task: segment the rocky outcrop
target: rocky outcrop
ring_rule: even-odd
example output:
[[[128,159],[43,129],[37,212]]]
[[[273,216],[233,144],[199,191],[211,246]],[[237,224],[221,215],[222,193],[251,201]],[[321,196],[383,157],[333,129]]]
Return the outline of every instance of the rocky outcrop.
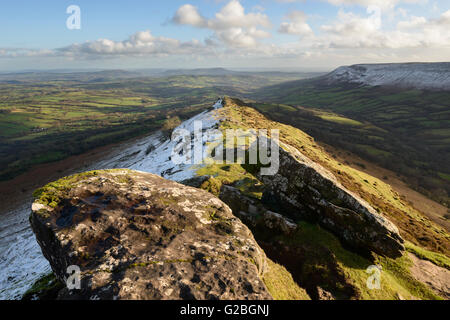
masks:
[[[280,214],[267,209],[258,201],[245,196],[237,189],[233,187],[224,185],[220,191],[220,199],[230,206],[234,214],[238,215],[247,225],[257,229],[264,229],[265,233],[269,231],[274,234],[280,234],[291,235],[295,233],[298,227],[297,224],[288,218]]]
[[[58,299],[272,299],[261,278],[266,269],[266,256],[254,239],[249,229],[234,216],[228,206],[207,192],[178,184],[155,175],[127,170],[108,170],[91,172],[70,177],[48,185],[37,191],[30,220],[37,239],[57,278],[64,282],[67,278],[67,267],[75,265],[81,268],[81,289],[70,291],[66,288],[59,292]]]
[[[391,257],[400,257],[404,249],[403,240],[400,236],[397,227],[384,217],[378,213],[366,202],[342,186],[330,172],[305,156],[296,149],[286,144],[281,144],[279,162],[279,172],[272,176],[257,176],[265,184],[266,190],[263,195],[263,203],[286,213],[293,219],[306,219],[316,221],[337,235],[349,245],[361,250],[374,252]]]

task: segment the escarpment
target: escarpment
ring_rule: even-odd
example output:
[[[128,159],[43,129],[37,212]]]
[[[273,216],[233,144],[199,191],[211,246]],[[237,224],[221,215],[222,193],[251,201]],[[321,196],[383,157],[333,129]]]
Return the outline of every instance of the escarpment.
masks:
[[[212,195],[202,190],[184,186],[152,174],[127,170],[107,170],[90,172],[66,178],[48,185],[37,191],[30,220],[37,239],[57,278],[63,282],[68,278],[67,267],[78,266],[81,272],[81,290],[62,289],[59,293],[58,299],[141,299],[145,300],[164,299],[272,299],[262,279],[267,267],[265,254],[255,241],[249,229],[234,216],[228,206]]]
[[[403,240],[397,227],[385,217],[377,212],[372,206],[355,194],[346,189],[335,177],[330,171],[310,159],[296,148],[279,140],[274,145],[269,138],[266,144],[277,146],[279,157],[273,159],[272,167],[279,168],[273,174],[265,175],[261,174],[261,164],[245,164],[245,168],[259,180],[264,186],[261,202],[266,208],[295,220],[304,219],[318,223],[338,236],[342,241],[359,250],[375,252],[379,254],[391,257],[400,257],[404,251]],[[245,113],[245,106],[236,105],[233,99],[225,99],[225,107],[222,111],[227,126],[253,130],[258,129],[247,124],[258,122]],[[247,149],[254,148],[258,143],[261,150],[261,141],[256,141]],[[287,135],[281,128],[280,135]],[[234,146],[225,146],[229,148]]]
[[[391,257],[400,257],[404,250],[403,241],[396,226],[386,218],[379,214],[366,202],[342,186],[331,173],[324,168],[309,159],[297,150],[283,143],[280,148],[279,169],[275,175],[271,176],[256,175],[267,186],[261,201],[272,207],[278,208],[290,216],[297,219],[308,219],[319,223],[337,235],[348,244],[359,249],[368,250]]]

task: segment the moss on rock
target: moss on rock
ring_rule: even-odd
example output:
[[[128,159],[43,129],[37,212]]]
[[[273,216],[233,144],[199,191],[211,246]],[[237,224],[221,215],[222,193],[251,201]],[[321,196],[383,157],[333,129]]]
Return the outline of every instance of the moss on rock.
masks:
[[[53,300],[57,298],[58,293],[64,286],[56,277],[53,273],[51,273],[43,276],[35,282],[31,288],[23,295],[22,300]]]

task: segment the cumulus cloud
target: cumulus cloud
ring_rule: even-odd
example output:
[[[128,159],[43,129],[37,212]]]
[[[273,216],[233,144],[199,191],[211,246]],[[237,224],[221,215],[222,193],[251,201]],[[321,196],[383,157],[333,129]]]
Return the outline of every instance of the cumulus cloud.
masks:
[[[259,26],[266,27],[270,27],[271,25],[270,21],[267,15],[259,12],[255,13],[250,13],[246,14],[243,6],[236,0],[232,0],[226,5],[216,14],[214,19],[209,20],[208,23],[209,28],[223,30],[231,28],[254,28]]]
[[[21,57],[57,56],[71,58],[86,58],[90,59],[123,56],[155,56],[178,55],[199,55],[211,53],[208,45],[197,40],[182,42],[176,39],[154,36],[149,30],[133,33],[128,39],[121,41],[115,41],[108,39],[100,39],[93,41],[89,41],[82,43],[76,43],[65,47],[49,50],[22,49],[18,48],[11,49],[9,48],[0,48],[0,57],[6,58]]]
[[[238,0],[231,0],[210,17],[203,16],[198,8],[189,4],[179,7],[172,18],[174,24],[210,30],[210,34],[206,39],[186,41],[154,35],[149,31],[139,31],[120,41],[101,39],[74,44],[51,50],[41,50],[14,48],[0,48],[0,58],[31,57],[57,57],[75,60],[132,57],[156,58],[162,60],[173,57],[173,61],[181,60],[208,59],[215,61],[247,59],[251,64],[259,59],[265,59],[270,63],[287,63],[287,61],[323,61],[328,64],[334,59],[340,62],[353,60],[378,62],[390,60],[394,61],[409,59],[417,60],[444,59],[450,54],[450,10],[432,18],[408,15],[407,10],[395,18],[402,20],[385,26],[382,21],[381,9],[372,5],[377,1],[365,0],[328,0],[336,4],[371,4],[365,14],[357,14],[346,8],[340,8],[334,21],[330,20],[322,26],[313,31],[308,22],[308,16],[302,11],[292,11],[284,19],[278,29],[278,33],[300,36],[301,41],[292,37],[292,42],[274,43],[262,40],[272,36],[270,32],[272,26],[268,17],[261,8],[247,12]],[[388,0],[392,5],[401,1]],[[277,0],[284,2],[291,2],[296,0]]]
[[[416,28],[425,26],[427,23],[427,19],[423,17],[418,17],[414,16],[409,19],[410,20],[400,21],[397,25],[398,29],[404,29],[402,30],[410,29],[414,29]]]
[[[365,7],[372,6],[376,6],[382,9],[391,9],[395,7],[397,5],[403,3],[426,3],[427,0],[321,0],[337,6],[346,5],[357,5]]]
[[[371,6],[375,6],[379,8],[384,11],[393,9],[397,6],[401,4],[427,4],[428,0],[319,0],[325,2],[331,4],[335,6],[353,6],[355,5],[365,7]],[[304,2],[307,0],[275,0],[281,3],[287,3]]]
[[[271,26],[268,16],[260,12],[254,12],[246,13],[244,8],[238,0],[230,0],[220,11],[215,14],[214,18],[208,19],[202,16],[197,8],[189,4],[184,5],[179,8],[172,19],[172,22],[182,25],[188,25],[199,28],[205,28],[213,31],[213,37],[210,41],[218,40],[232,47],[255,47],[258,43],[259,39],[270,37],[270,33],[260,28],[267,28]]]
[[[188,4],[181,6],[177,11],[172,19],[172,21],[176,23],[176,24],[189,25],[197,27],[206,27],[207,25],[207,20],[203,17],[199,13],[197,8],[192,5]]]
[[[381,30],[381,22],[378,15],[373,15],[369,17],[362,17],[353,13],[340,10],[338,14],[338,19],[333,24],[321,26],[321,28],[325,35],[317,41],[322,46],[336,48],[389,48],[393,49],[406,48],[435,47],[446,47],[450,46],[450,37],[447,31],[450,26],[450,11],[445,12],[437,19],[427,19],[423,17],[412,17],[408,20],[400,21],[397,25],[397,29],[391,30]]]
[[[202,53],[207,49],[205,45],[196,40],[188,42],[182,42],[178,40],[169,38],[153,36],[151,32],[147,30],[138,32],[130,36],[127,40],[121,41],[115,41],[107,39],[101,39],[94,41],[90,41],[80,44],[73,44],[69,46],[57,49],[60,54],[67,56],[88,56],[93,57],[97,56],[138,55],[153,55],[186,54]]]
[[[285,34],[304,36],[312,35],[313,31],[307,22],[307,17],[305,13],[301,11],[293,11],[287,15],[287,19],[288,17],[289,22],[282,22],[278,31]]]

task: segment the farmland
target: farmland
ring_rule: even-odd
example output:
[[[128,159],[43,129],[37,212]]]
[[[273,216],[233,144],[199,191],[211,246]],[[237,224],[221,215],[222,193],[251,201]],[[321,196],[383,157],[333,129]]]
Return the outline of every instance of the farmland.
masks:
[[[0,180],[8,180],[36,165],[60,160],[72,155],[80,154],[94,148],[118,142],[155,131],[163,126],[168,119],[175,117],[185,119],[209,107],[218,96],[228,94],[245,95],[259,87],[291,79],[296,75],[289,74],[284,77],[282,73],[275,76],[244,74],[240,75],[204,75],[200,76],[176,75],[165,77],[144,77],[134,73],[108,71],[96,73],[54,74],[22,74],[2,76],[0,80]]]

